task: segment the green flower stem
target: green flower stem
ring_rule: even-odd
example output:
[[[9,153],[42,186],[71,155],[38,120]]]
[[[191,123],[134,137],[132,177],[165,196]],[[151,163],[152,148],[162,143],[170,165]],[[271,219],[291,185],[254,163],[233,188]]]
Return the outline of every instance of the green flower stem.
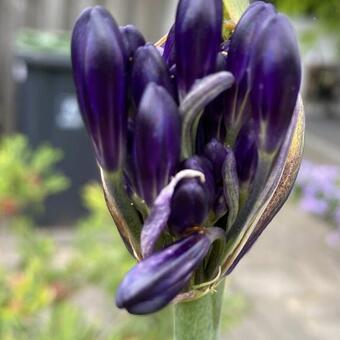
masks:
[[[220,319],[223,299],[224,281],[218,286],[216,293],[210,293],[197,300],[180,303],[174,306],[174,340],[218,340],[219,338]]]

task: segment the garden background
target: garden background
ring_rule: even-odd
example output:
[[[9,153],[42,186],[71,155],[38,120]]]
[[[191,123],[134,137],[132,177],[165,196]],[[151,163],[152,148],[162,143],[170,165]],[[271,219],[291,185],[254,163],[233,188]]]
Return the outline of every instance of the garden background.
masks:
[[[92,152],[79,115],[70,71],[69,50],[69,32],[75,19],[82,9],[90,5],[101,4],[109,8],[121,25],[133,23],[143,31],[149,41],[154,41],[167,32],[173,20],[177,1],[173,0],[0,0],[0,339],[75,340],[170,339],[169,309],[149,317],[133,317],[114,308],[114,296],[116,287],[133,262],[119,238],[105,205]],[[223,339],[284,340],[339,340],[340,334],[340,193],[340,1],[275,0],[276,6],[291,16],[300,40],[304,67],[303,93],[307,120],[306,147],[303,165],[292,197],[249,254],[240,264],[227,283],[222,319]]]

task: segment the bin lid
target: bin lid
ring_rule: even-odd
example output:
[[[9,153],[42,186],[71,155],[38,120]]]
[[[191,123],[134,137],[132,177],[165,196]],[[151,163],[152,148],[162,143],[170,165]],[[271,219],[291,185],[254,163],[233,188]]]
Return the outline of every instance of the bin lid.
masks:
[[[33,66],[41,68],[46,68],[71,69],[71,60],[69,55],[61,54],[56,54],[43,52],[25,51],[21,50],[17,50],[15,54],[17,58],[22,59],[30,66]]]
[[[19,59],[23,59],[28,65],[41,68],[43,67],[50,68],[71,68],[70,51],[70,32],[51,32],[28,29],[24,29],[18,32],[16,40],[16,55]]]

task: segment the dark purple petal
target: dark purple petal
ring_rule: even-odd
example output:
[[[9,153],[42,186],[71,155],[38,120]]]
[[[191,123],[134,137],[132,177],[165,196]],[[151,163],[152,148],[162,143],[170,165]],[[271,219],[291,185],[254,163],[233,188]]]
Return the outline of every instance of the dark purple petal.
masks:
[[[197,171],[189,170],[183,170],[177,174],[165,188],[161,191],[159,195],[155,201],[151,211],[147,219],[144,224],[141,236],[141,245],[143,257],[148,257],[153,253],[156,243],[167,226],[167,225],[171,211],[171,201],[176,187],[178,183],[184,179],[193,178],[198,177],[202,183],[205,179],[203,173]]]
[[[81,111],[86,126],[91,137],[99,164],[106,170],[115,171],[122,163],[125,153],[127,123],[126,104],[126,62],[123,41],[118,26],[108,11],[99,6],[84,10],[78,19],[73,30],[72,41],[72,60],[74,79]]]
[[[155,312],[166,306],[178,294],[186,287],[193,273],[199,266],[208,253],[211,246],[217,239],[224,238],[224,234],[222,230],[218,228],[211,228],[203,232],[196,232],[137,264],[126,276],[117,290],[116,303],[118,307],[127,309],[130,313],[137,314],[147,314]]]
[[[272,153],[280,147],[288,129],[296,104],[301,82],[301,64],[298,46],[294,31],[287,17],[280,14],[271,18],[263,25],[262,29],[259,33],[252,53],[251,70],[252,76],[251,105],[255,126],[258,136],[259,149],[260,148]]]
[[[222,28],[222,0],[216,0],[208,1],[204,0],[181,0],[178,4],[175,27],[176,55],[176,59],[179,89],[181,99],[188,92],[197,79],[200,79],[213,72],[215,68],[217,54],[221,40]]]
[[[173,94],[173,87],[170,80],[169,73],[163,59],[159,52],[155,46],[151,44],[148,44],[137,49],[136,53],[135,53],[131,79],[132,81],[132,92],[137,108],[139,104],[144,92],[146,89],[148,84],[152,82],[165,88],[169,93]]]
[[[170,76],[173,80],[173,78],[177,78],[177,69],[176,65],[174,65],[169,69],[170,75]]]
[[[142,46],[145,45],[146,42],[142,34],[135,26],[131,25],[127,25],[127,26],[120,27],[120,31],[122,35],[125,48],[127,55],[128,58],[132,58],[137,49]]]
[[[235,146],[235,155],[237,166],[237,170],[239,181],[242,183],[251,182],[254,178],[256,170],[258,159],[258,152],[256,142],[256,135],[252,124],[246,124],[241,130],[239,135],[237,138]]]
[[[176,103],[179,103],[178,93],[177,80],[177,69],[175,63],[169,70],[170,78],[174,95],[174,100],[175,98]]]
[[[136,118],[134,142],[134,146],[135,168],[139,195],[145,200],[147,204],[151,205],[158,194],[169,182],[169,178],[174,175],[177,168],[180,154],[181,134],[181,121],[179,112],[175,102],[165,89],[151,82],[148,86],[142,98],[138,113]]]
[[[227,71],[227,54],[224,52],[219,52],[217,56],[216,63],[216,67],[215,72]]]
[[[171,213],[169,219],[169,227],[172,233],[176,235],[180,235],[184,234],[186,230],[193,227],[202,225],[202,224],[208,215],[209,209],[209,200],[207,197],[206,190],[203,183],[195,179],[187,179],[179,183],[173,196],[171,204]]]
[[[250,115],[249,98],[250,83],[249,82],[249,65],[251,54],[256,37],[261,27],[266,20],[275,14],[275,10],[273,6],[259,1],[250,6],[241,18],[230,40],[226,69],[232,73],[235,77],[235,83],[233,87],[225,93],[224,104],[224,120],[227,133],[227,142],[232,146],[240,128]]]
[[[139,315],[144,315],[154,313],[165,307],[172,300],[187,286],[192,274],[190,273],[189,275],[178,282],[174,284],[170,287],[166,286],[167,290],[160,291],[154,292],[151,297],[147,295],[145,299],[141,299],[137,302],[132,302],[125,306],[119,307],[118,302],[116,303],[119,308],[125,308],[130,314]],[[160,289],[165,289],[162,285]]]
[[[250,5],[239,21],[231,38],[228,52],[227,65],[227,69],[234,75],[236,84],[240,84],[246,75],[247,71],[248,71],[251,52],[251,48],[253,47],[255,38],[264,22],[276,13],[273,5],[265,3],[261,1],[258,1],[251,5]]]
[[[127,151],[126,160],[124,168],[124,170],[126,174],[131,182],[131,188],[134,188],[133,191],[134,191],[138,190],[133,186],[136,182],[135,172],[134,165],[134,159],[133,154],[134,142],[135,123],[134,119],[129,118],[131,119],[128,119],[127,138]]]
[[[169,66],[167,67],[172,67],[176,62],[175,57],[176,59],[175,39],[175,25],[173,25],[170,30],[168,34],[166,42],[164,48],[163,59],[164,57],[165,63]]]

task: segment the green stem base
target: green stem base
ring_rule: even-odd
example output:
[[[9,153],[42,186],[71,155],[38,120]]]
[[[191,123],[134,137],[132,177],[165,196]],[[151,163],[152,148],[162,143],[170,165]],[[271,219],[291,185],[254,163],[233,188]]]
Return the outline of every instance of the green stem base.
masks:
[[[220,318],[223,300],[224,282],[219,285],[217,293],[210,293],[195,301],[185,302],[180,303],[174,306],[174,340],[219,340],[219,332]]]

